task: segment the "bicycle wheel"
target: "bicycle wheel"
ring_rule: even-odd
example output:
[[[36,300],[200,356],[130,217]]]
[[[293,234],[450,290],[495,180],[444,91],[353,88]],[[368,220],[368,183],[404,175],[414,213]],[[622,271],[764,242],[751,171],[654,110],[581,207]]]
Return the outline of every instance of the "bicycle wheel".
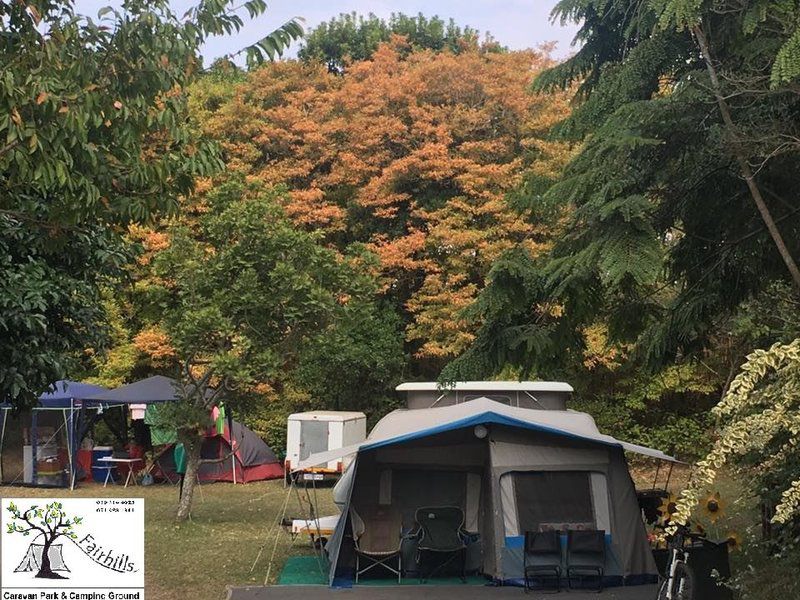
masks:
[[[674,577],[671,582],[667,579],[661,585],[657,599],[660,600],[669,600],[670,596],[668,592],[670,582],[672,591],[671,600],[694,600],[694,588],[693,573],[690,567],[686,563],[681,561],[676,564]]]

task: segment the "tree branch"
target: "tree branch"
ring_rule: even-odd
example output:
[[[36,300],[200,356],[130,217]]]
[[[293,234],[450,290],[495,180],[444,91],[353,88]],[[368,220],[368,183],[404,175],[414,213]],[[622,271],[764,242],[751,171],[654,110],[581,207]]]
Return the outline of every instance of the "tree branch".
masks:
[[[35,509],[31,508],[24,512],[21,518],[26,522],[27,522],[30,527],[27,531],[34,530],[38,531],[46,536],[48,532],[43,528],[36,525],[31,521],[28,516],[30,512],[35,512]]]
[[[745,181],[758,210],[768,229],[775,245],[789,272],[796,288],[800,290],[800,270],[786,245],[780,232],[777,227],[772,215],[763,198],[759,187],[756,183],[754,174],[743,151],[735,142],[732,146],[734,155],[741,169],[741,174]],[[723,95],[706,36],[700,25],[695,25],[692,30],[697,40],[703,55],[723,122],[732,141],[737,142],[737,130],[732,118],[728,104]]]
[[[205,464],[211,464],[224,462],[235,455],[236,451],[234,448],[228,455],[220,458],[212,459],[200,459],[199,463],[200,465]]]

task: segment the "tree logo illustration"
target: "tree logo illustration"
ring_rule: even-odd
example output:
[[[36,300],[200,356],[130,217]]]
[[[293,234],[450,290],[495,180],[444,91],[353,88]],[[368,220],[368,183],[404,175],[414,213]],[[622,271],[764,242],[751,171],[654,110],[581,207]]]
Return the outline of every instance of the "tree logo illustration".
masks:
[[[29,546],[25,556],[14,572],[30,572],[37,571],[35,578],[54,579],[67,579],[60,572],[70,572],[63,560],[62,545],[54,542],[62,538],[74,541],[78,538],[74,528],[82,523],[82,518],[77,516],[69,517],[63,509],[61,502],[53,502],[42,506],[34,505],[23,512],[12,501],[6,509],[13,515],[7,526],[7,533],[25,536],[35,535]]]

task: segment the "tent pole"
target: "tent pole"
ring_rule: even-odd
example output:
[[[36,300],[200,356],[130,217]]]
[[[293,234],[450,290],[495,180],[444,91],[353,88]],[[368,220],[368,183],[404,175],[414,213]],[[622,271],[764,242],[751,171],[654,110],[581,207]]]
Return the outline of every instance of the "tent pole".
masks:
[[[77,446],[80,442],[76,435],[77,424],[75,420],[75,414],[74,399],[70,399],[69,436],[70,461],[70,489],[74,491],[76,480],[77,452]]]
[[[235,458],[236,452],[234,436],[232,415],[231,411],[226,410],[226,417],[228,424],[230,434],[231,454],[231,460],[233,479],[233,483],[235,486],[237,482],[236,471],[236,465]]]
[[[662,462],[660,459],[657,463],[657,468],[654,479],[652,489],[655,490],[657,485],[658,478],[660,471]]]
[[[2,412],[2,425],[0,428],[0,483],[1,485],[4,479],[3,474],[2,460],[4,444],[4,435],[6,426],[7,416],[7,408],[4,407],[0,409]]]
[[[34,486],[38,485],[37,461],[38,449],[38,412],[36,408],[31,409],[31,445],[32,475],[31,482]]]
[[[68,460],[70,472],[66,484],[70,487],[70,491],[74,489],[74,483],[72,475],[74,468],[73,459],[74,455],[72,446],[73,442],[73,430],[72,426],[73,420],[72,416],[73,406],[73,399],[70,399],[69,417],[67,417],[66,409],[62,412],[64,420],[64,425],[67,430],[67,446]]]
[[[670,463],[670,467],[668,472],[667,479],[665,485],[665,491],[668,491],[669,486],[672,473],[674,465],[674,463]]]

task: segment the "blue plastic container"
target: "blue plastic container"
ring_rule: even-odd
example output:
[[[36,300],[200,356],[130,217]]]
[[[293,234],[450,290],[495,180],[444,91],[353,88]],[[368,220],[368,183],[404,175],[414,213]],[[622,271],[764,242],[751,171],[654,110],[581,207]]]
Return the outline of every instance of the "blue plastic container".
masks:
[[[92,480],[99,483],[105,483],[110,463],[108,463],[99,460],[100,458],[113,456],[113,447],[109,446],[95,446],[92,450]],[[112,476],[116,481],[116,466],[111,469]]]

